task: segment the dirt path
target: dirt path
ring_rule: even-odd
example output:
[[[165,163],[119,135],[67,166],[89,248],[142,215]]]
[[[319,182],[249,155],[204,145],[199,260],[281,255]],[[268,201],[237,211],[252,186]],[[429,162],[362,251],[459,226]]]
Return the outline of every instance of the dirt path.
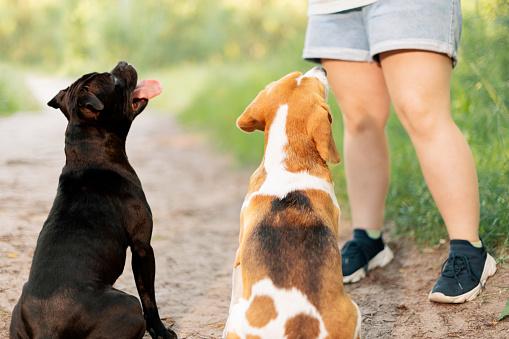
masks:
[[[157,259],[156,292],[161,316],[174,328],[181,338],[219,338],[228,313],[231,283],[231,268],[238,240],[238,216],[251,171],[234,171],[231,160],[212,151],[201,136],[183,132],[177,125],[173,117],[147,109],[134,123],[127,144],[127,153],[142,182],[154,216],[154,233],[152,242]],[[441,264],[447,255],[447,248],[429,249],[421,253],[408,243],[390,242],[397,259],[386,268],[373,271],[359,284],[346,286],[347,291],[359,305],[363,314],[363,338],[509,338],[509,321],[494,323],[509,297],[509,270],[499,269],[499,273],[488,281],[488,287],[477,301],[459,305],[440,305],[428,302],[426,297],[439,273]],[[7,338],[11,311],[28,276],[32,255],[38,234],[51,206],[56,190],[58,177],[64,162],[63,143],[66,120],[58,111],[49,108],[37,113],[20,113],[0,120],[0,338]],[[45,103],[60,89],[65,87],[71,82],[31,78],[29,84],[41,102]],[[128,264],[116,287],[136,295],[131,269]],[[350,233],[346,228],[339,242],[344,242]]]

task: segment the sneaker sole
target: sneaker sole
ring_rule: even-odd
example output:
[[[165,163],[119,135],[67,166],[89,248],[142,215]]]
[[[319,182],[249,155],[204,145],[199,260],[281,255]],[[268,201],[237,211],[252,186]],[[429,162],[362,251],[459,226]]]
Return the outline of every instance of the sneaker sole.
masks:
[[[384,267],[393,260],[394,254],[386,244],[384,249],[380,252],[368,262],[368,270],[374,269],[378,267]],[[363,267],[348,276],[343,276],[343,283],[355,283],[359,281],[366,276],[366,271],[364,267]]]
[[[489,253],[487,256],[484,267],[480,282],[477,286],[470,291],[462,295],[449,297],[440,292],[430,293],[428,297],[429,300],[440,303],[463,303],[467,301],[471,301],[475,299],[479,294],[488,278],[496,273],[496,262],[493,257]]]

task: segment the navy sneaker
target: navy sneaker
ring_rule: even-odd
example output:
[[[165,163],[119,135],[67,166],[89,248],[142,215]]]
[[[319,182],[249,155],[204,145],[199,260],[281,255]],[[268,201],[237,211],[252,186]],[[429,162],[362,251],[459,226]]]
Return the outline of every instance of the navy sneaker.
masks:
[[[366,271],[378,267],[382,267],[386,265],[395,257],[389,247],[385,245],[381,237],[377,239],[371,239],[363,229],[354,229],[354,238],[346,243],[341,250],[342,260],[343,283],[355,283],[365,277]]]
[[[440,279],[438,279],[429,295],[429,300],[441,303],[461,303],[475,299],[480,292],[488,278],[496,273],[496,262],[487,252],[484,247],[480,248],[474,247],[469,241],[463,240],[451,240],[449,256],[442,266]]]

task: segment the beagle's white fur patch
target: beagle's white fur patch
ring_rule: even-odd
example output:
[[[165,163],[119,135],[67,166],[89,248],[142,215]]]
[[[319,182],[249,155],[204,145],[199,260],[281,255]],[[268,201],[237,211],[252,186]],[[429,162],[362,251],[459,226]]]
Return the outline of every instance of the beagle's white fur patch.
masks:
[[[325,87],[325,102],[327,102],[328,98],[329,88],[329,84],[325,73],[321,71],[319,71],[319,68],[314,67],[307,72],[303,75],[297,78],[297,82],[299,86],[302,79],[302,78],[307,77],[315,77],[320,80]]]
[[[275,196],[282,199],[289,193],[293,191],[313,189],[323,191],[329,194],[335,206],[339,208],[339,205],[334,190],[333,184],[321,178],[311,175],[305,171],[294,173],[286,170],[285,163],[287,156],[284,149],[288,142],[286,131],[286,119],[288,112],[288,104],[280,106],[268,133],[268,140],[265,155],[264,166],[267,174],[266,179],[258,191],[254,192],[247,197],[242,205],[242,209],[246,208],[254,196],[259,195]]]
[[[225,327],[225,336],[227,331],[235,333],[240,339],[245,339],[248,335],[255,336],[262,338],[285,338],[285,325],[288,320],[300,314],[304,314],[318,320],[319,324],[319,332],[318,339],[322,339],[326,338],[328,334],[323,321],[319,313],[316,309],[309,301],[307,297],[295,288],[289,289],[282,289],[275,287],[273,283],[268,277],[252,285],[252,293],[249,300],[240,298],[236,304],[232,307],[228,321]],[[251,326],[245,314],[256,296],[268,296],[273,300],[277,314],[276,318],[271,320],[268,324],[261,328]]]

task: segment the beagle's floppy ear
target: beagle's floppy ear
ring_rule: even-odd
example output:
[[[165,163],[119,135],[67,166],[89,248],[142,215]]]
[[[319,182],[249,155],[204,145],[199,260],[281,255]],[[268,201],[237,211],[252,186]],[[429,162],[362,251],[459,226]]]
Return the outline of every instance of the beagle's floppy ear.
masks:
[[[333,138],[331,125],[332,121],[332,117],[330,112],[327,107],[321,106],[323,109],[317,109],[320,111],[314,113],[309,123],[308,130],[322,159],[332,164],[337,164],[341,162],[341,158],[337,149],[335,142]]]
[[[242,131],[250,133],[256,130],[265,131],[265,119],[261,115],[259,109],[253,108],[254,104],[256,100],[249,105],[243,113],[237,120],[236,124]]]

